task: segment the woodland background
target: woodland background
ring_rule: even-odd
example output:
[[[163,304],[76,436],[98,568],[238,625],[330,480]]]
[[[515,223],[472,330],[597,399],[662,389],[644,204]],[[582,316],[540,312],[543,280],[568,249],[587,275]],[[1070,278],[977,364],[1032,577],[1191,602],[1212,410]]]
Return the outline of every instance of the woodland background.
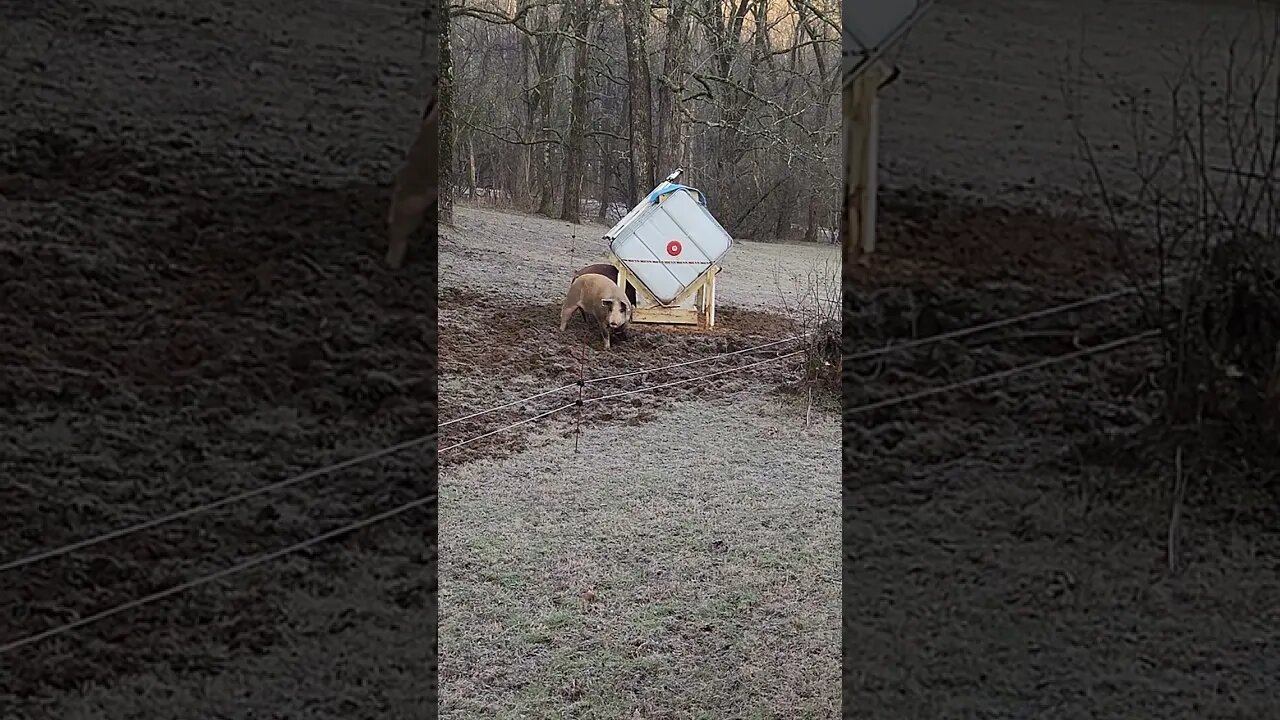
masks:
[[[759,240],[834,240],[840,186],[839,7],[829,0],[688,0],[593,2],[582,0],[519,0],[515,2],[470,2],[450,4],[447,27],[441,36],[443,126],[441,134],[443,184],[452,194],[570,221],[615,219],[677,166],[686,169],[681,181],[708,192],[713,213],[735,237]]]

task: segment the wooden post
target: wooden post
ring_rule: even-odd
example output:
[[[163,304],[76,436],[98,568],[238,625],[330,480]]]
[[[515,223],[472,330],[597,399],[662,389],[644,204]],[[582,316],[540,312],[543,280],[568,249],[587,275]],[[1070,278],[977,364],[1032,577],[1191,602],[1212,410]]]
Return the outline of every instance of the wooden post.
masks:
[[[620,262],[613,262],[613,258],[611,256],[611,262],[618,269],[617,285],[625,291],[628,282],[630,282],[630,274],[624,265]],[[633,314],[635,309],[633,308]]]
[[[870,65],[843,90],[843,110],[849,124],[845,147],[846,181],[844,260],[847,267],[874,252],[877,195],[878,133],[878,90],[889,71],[880,61]]]
[[[705,310],[708,328],[714,327],[715,321],[716,291],[716,283],[719,270],[719,266],[712,268],[708,281],[706,296],[707,304]]]

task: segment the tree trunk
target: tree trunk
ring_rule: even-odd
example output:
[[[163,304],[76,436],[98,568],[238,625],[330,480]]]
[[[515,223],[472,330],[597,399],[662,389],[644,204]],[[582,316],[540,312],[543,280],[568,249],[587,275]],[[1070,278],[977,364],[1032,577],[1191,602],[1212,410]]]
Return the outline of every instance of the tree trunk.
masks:
[[[638,197],[638,177],[633,160],[635,141],[635,123],[632,116],[632,99],[629,85],[623,99],[623,108],[621,116],[626,119],[626,125],[625,134],[627,138],[626,151],[624,155],[627,167],[625,176],[618,172],[617,176],[620,194],[630,198]]]
[[[555,180],[552,168],[552,150],[554,138],[552,132],[552,115],[555,86],[553,77],[544,73],[543,88],[541,95],[541,121],[540,128],[536,136],[540,142],[536,149],[539,160],[538,174],[539,180],[539,197],[538,214],[550,217],[554,215]]]
[[[439,69],[437,94],[439,109],[439,146],[438,165],[439,171],[438,222],[444,224],[453,224],[453,176],[452,167],[454,139],[453,116],[453,78],[449,36],[450,23],[448,13],[448,2],[441,0],[441,15],[439,41]]]
[[[717,191],[728,195],[733,185],[732,179],[738,175],[737,165],[744,152],[744,141],[739,129],[749,101],[741,91],[728,84],[716,87],[720,128],[717,135],[712,164],[718,182]],[[732,73],[733,59],[741,43],[742,30],[749,10],[751,0],[738,0],[737,6],[729,5],[730,15],[726,17],[724,13],[726,7],[721,0],[704,0],[704,13],[710,24],[708,30],[712,45],[711,52],[715,69],[720,77],[728,79]]]
[[[663,76],[658,88],[657,136],[659,172],[664,174],[687,164],[687,146],[680,98],[684,85],[684,60],[688,47],[686,9],[688,0],[670,0],[666,26],[666,46],[664,55]]]
[[[542,34],[537,37],[536,47],[537,97],[539,109],[538,118],[539,123],[533,135],[538,141],[535,153],[537,160],[538,204],[537,213],[553,218],[556,182],[553,169],[552,154],[556,138],[553,126],[553,114],[556,85],[556,75],[563,43],[563,32],[568,30],[568,24],[573,14],[572,10],[564,7],[553,24],[548,10],[544,8],[536,14],[542,20],[536,26]]]
[[[783,195],[777,206],[774,234],[779,241],[787,241],[791,235],[791,197],[789,192]]]
[[[630,151],[634,192],[633,201],[656,185],[655,168],[656,163],[651,98],[652,88],[646,48],[646,28],[649,16],[647,11],[648,3],[641,0],[622,0],[622,7],[629,82],[630,110]]]
[[[475,150],[474,138],[469,138],[468,142],[469,166],[469,183],[471,196],[474,200],[477,194],[478,178]]]
[[[585,0],[581,0],[575,10],[575,52],[570,124],[563,168],[563,184],[564,190],[560,219],[577,224],[581,222],[580,209],[584,170],[585,137],[587,122],[587,91],[586,72],[590,58],[587,37],[590,27],[590,7]]]
[[[605,145],[600,144],[600,163],[599,206],[597,212],[597,219],[604,222],[607,218],[608,208],[611,196],[610,189],[612,180],[611,161],[608,150]]]
[[[537,73],[534,67],[534,54],[532,40],[526,34],[520,37],[521,51],[524,60],[523,67],[524,87],[531,88],[525,95],[525,119],[527,135],[532,137],[535,131],[535,126],[539,96],[539,89],[535,84]],[[535,145],[529,144],[524,146],[518,156],[519,160],[516,170],[515,187],[517,195],[513,198],[519,208],[527,210],[532,203],[532,189],[536,180],[533,175]]]
[[[805,231],[803,239],[807,242],[817,242],[820,217],[819,210],[818,193],[810,193],[808,204]]]

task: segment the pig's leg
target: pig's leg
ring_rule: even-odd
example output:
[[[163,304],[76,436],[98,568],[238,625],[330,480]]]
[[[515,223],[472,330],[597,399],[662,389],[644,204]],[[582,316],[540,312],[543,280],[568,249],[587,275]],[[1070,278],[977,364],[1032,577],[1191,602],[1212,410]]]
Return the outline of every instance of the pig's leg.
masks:
[[[560,318],[560,331],[565,332],[568,323],[577,308],[577,304],[566,300],[562,307]]]
[[[386,258],[387,265],[394,269],[403,264],[409,238],[422,223],[428,210],[437,202],[438,184],[437,149],[438,107],[433,101],[425,113],[417,134],[403,165],[395,179],[393,195],[388,214],[388,248]]]
[[[400,196],[393,199],[388,221],[389,226],[387,255],[385,261],[392,270],[402,266],[406,254],[408,241],[413,232],[421,225],[427,210],[435,199],[431,193],[410,193],[401,188]]]

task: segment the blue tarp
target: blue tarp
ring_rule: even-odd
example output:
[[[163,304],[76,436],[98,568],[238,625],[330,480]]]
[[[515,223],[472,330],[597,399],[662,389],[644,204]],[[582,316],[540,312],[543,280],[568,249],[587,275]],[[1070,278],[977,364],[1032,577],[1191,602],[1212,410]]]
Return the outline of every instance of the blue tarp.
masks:
[[[646,199],[647,202],[656,204],[661,197],[678,190],[687,190],[696,193],[699,203],[704,206],[707,206],[706,197],[700,190],[685,185],[669,183],[663,183],[649,194]]]

